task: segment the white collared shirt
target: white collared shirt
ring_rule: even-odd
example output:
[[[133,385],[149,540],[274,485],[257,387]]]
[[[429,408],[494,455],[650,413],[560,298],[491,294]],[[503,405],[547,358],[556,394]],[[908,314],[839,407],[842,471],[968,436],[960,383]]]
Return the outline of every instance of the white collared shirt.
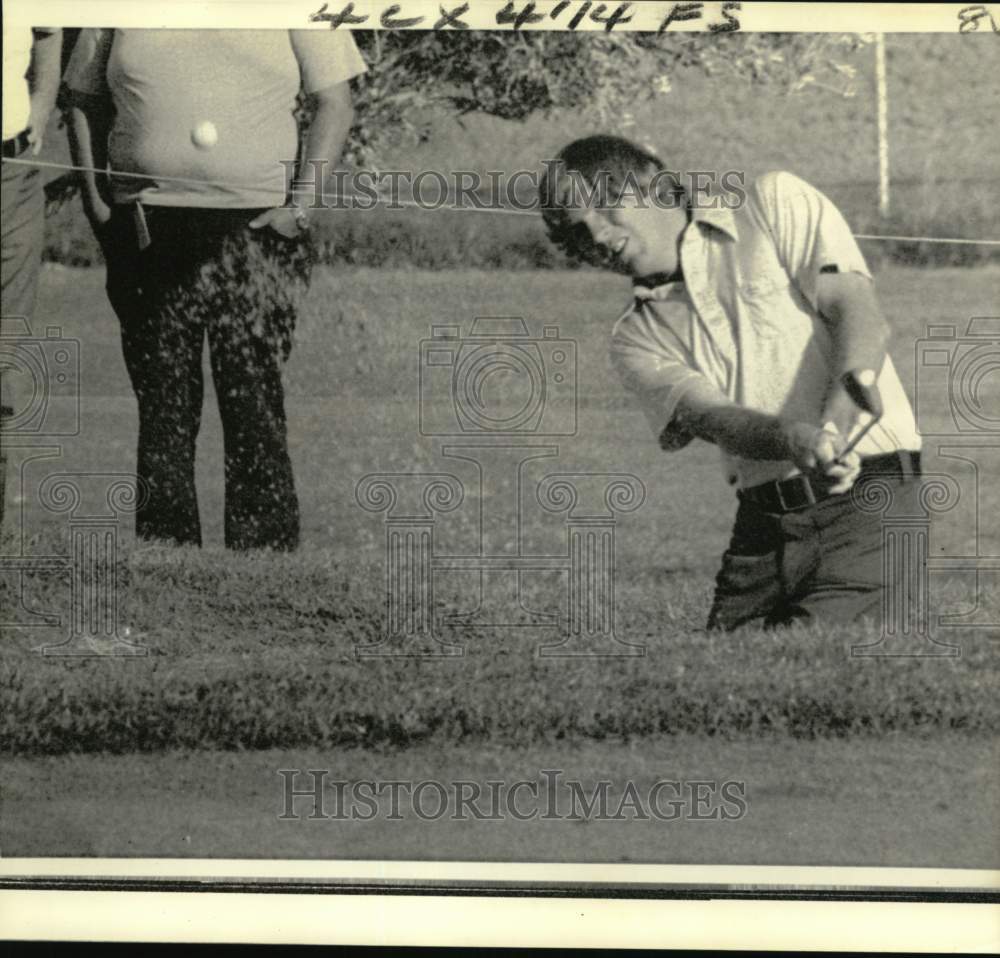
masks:
[[[667,448],[680,449],[690,441],[671,421],[679,399],[696,381],[706,380],[739,406],[819,425],[832,372],[832,341],[817,309],[817,280],[823,268],[871,276],[845,219],[827,197],[791,173],[774,172],[758,178],[740,209],[695,209],[679,244],[683,281],[651,289],[635,288],[635,306],[614,325],[611,358],[627,388],[637,396],[657,437],[663,435]],[[891,359],[887,357],[877,381],[885,413],[857,447],[861,456],[921,448],[913,413]],[[754,460],[722,454],[727,480],[744,488],[797,473],[791,461]]]

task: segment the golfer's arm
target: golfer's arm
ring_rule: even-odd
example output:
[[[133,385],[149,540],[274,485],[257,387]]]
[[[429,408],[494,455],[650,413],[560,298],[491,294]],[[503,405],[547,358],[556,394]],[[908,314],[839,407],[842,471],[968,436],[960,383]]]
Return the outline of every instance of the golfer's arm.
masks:
[[[820,317],[830,335],[832,348],[831,377],[826,400],[827,410],[836,422],[838,411],[848,416],[854,410],[841,394],[843,388],[840,384],[841,375],[849,370],[869,369],[879,373],[885,360],[890,334],[890,328],[877,303],[872,280],[858,273],[825,273],[818,276],[817,301]],[[837,426],[844,430],[845,424],[837,421]]]
[[[86,213],[92,220],[96,211],[110,204],[110,186],[106,172],[95,173],[94,170],[106,170],[108,162],[108,141],[113,118],[113,110],[106,98],[72,91],[71,95],[68,131],[71,154],[74,165],[87,168],[80,174],[82,186],[82,199]]]
[[[316,171],[322,170],[321,186],[324,194],[333,194],[334,174],[336,163],[343,151],[353,120],[354,114],[349,82],[342,82],[314,93],[316,109],[301,156],[294,189],[301,189],[311,200],[313,195],[313,182]]]
[[[803,424],[788,423],[775,416],[735,405],[706,383],[696,383],[685,392],[675,409],[672,422],[685,433],[717,445],[727,453],[744,458],[760,460],[786,460],[795,458],[789,440],[789,429]]]

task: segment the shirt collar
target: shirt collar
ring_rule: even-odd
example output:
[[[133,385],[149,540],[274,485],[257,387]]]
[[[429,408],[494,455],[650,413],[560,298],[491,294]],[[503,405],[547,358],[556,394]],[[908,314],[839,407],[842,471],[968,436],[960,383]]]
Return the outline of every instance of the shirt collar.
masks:
[[[735,218],[732,211],[727,208],[719,207],[717,208],[696,208],[692,210],[692,221],[702,227],[708,227],[720,231],[733,240],[739,239]]]
[[[732,210],[723,207],[713,208],[696,207],[691,209],[691,222],[687,228],[696,227],[702,235],[710,234],[716,231],[733,240],[738,240],[738,231]],[[660,301],[681,295],[683,288],[683,280],[676,280],[653,287],[633,285],[633,294],[636,300],[641,301],[655,300]]]

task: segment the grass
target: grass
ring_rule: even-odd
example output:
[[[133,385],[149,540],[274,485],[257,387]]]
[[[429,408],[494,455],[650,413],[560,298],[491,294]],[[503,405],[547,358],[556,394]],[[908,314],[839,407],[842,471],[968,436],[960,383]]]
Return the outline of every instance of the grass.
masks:
[[[897,34],[888,36],[891,215],[878,215],[878,176],[873,47],[864,47],[851,60],[858,77],[853,98],[809,85],[793,95],[778,84],[734,84],[729,78],[704,76],[698,68],[679,71],[671,93],[637,105],[613,131],[652,144],[674,170],[743,171],[748,179],[772,169],[788,169],[830,194],[858,233],[997,239],[994,211],[1000,203],[1000,134],[991,105],[1000,99],[1000,78],[992,35]],[[374,267],[519,269],[560,267],[563,263],[546,242],[539,223],[532,218],[472,213],[379,212],[325,213],[318,230],[327,263]],[[402,144],[379,164],[382,170],[499,171],[535,170],[574,137],[599,130],[586,109],[516,123],[480,115],[435,117],[427,142]],[[1000,261],[996,247],[875,241],[864,244],[870,258],[899,265],[970,266]],[[46,254],[51,261],[78,266],[101,263],[100,253],[75,200],[47,221]],[[44,158],[62,163],[68,159],[65,136],[52,125]]]
[[[25,619],[20,606],[63,616],[61,628],[5,627],[0,675],[0,741],[6,751],[29,755],[85,751],[153,751],[179,747],[235,749],[331,745],[397,748],[424,742],[491,742],[514,746],[686,733],[732,737],[834,737],[954,731],[995,735],[1000,724],[997,674],[989,632],[965,629],[940,636],[961,646],[960,658],[852,658],[850,646],[873,640],[862,628],[809,629],[719,637],[702,632],[718,555],[724,547],[734,506],[712,449],[700,445],[671,458],[661,454],[608,367],[605,333],[627,295],[627,285],[591,272],[322,271],[313,287],[287,374],[291,438],[304,519],[304,548],[294,556],[228,554],[221,550],[221,438],[210,393],[200,445],[199,488],[207,547],[202,551],[133,546],[124,521],[119,566],[120,619],[151,651],[136,660],[42,658],[30,650],[64,636],[70,585],[68,573],[0,574],[3,615]],[[355,646],[377,642],[383,631],[383,519],[358,508],[354,486],[368,473],[453,473],[466,487],[465,503],[439,523],[438,553],[468,554],[478,547],[480,512],[513,493],[514,473],[489,476],[480,487],[470,463],[442,457],[442,437],[421,436],[417,427],[419,345],[434,325],[499,314],[525,316],[532,328],[552,322],[577,345],[578,434],[558,440],[558,457],[536,461],[522,475],[528,483],[552,471],[632,473],[647,489],[644,505],[618,522],[616,560],[618,635],[647,648],[644,658],[539,659],[536,647],[560,638],[556,629],[468,627],[444,633],[465,652],[449,659],[358,659]],[[76,473],[91,495],[102,496],[101,474],[131,471],[135,413],[99,271],[47,269],[38,319],[81,341],[83,431],[62,443],[59,461],[35,459],[12,445],[6,554],[65,555],[67,526],[40,503],[37,484],[54,471]],[[1000,280],[997,269],[925,271],[886,267],[877,278],[882,301],[895,326],[894,356],[908,387],[915,377],[914,346],[927,324],[989,314]],[[931,528],[935,554],[969,555],[977,532],[974,494]],[[523,554],[560,554],[566,545],[563,521],[534,509],[522,527]],[[972,601],[974,583],[957,573],[932,580],[934,610],[956,610]],[[561,584],[551,575],[531,579],[521,597],[527,608],[559,609]],[[474,606],[478,590],[456,575],[442,583],[438,612]],[[983,555],[996,553],[997,528],[978,529]],[[928,447],[930,468],[947,465]]]
[[[320,553],[224,559],[210,553],[152,549],[122,559],[128,581],[126,621],[151,651],[146,659],[47,660],[9,648],[0,672],[0,741],[5,751],[23,754],[57,754],[74,751],[132,752],[179,748],[250,749],[314,746],[408,747],[423,742],[485,742],[516,747],[559,741],[612,740],[667,734],[812,738],[955,730],[975,735],[1000,731],[1000,706],[990,640],[967,635],[959,659],[856,659],[849,645],[873,639],[862,628],[804,628],[770,634],[756,629],[724,637],[691,628],[703,597],[692,595],[677,615],[657,607],[646,590],[623,588],[624,632],[648,646],[645,658],[539,659],[534,653],[538,637],[484,627],[445,633],[465,653],[450,659],[358,659],[356,648],[379,641],[382,615],[377,571],[339,565]],[[31,593],[51,608],[65,585],[48,578],[48,587]]]
[[[6,760],[0,836],[7,856],[375,860],[688,863],[713,864],[995,868],[1000,848],[994,797],[1000,775],[991,741],[959,732],[928,737],[900,735],[828,740],[756,739],[675,735],[637,740],[629,745],[613,739],[574,747],[565,741],[513,749],[481,742],[428,744],[402,750],[315,748],[245,752],[180,750],[123,756],[74,755]],[[410,793],[404,790],[393,815],[387,788],[381,792],[378,814],[368,822],[306,816],[348,814],[333,782],[354,784],[433,781],[479,783],[484,791],[478,807],[489,813],[488,782],[537,782],[540,807],[532,820],[479,820],[452,805],[435,821],[417,815]],[[692,820],[686,802],[677,820],[643,819],[655,782],[744,782],[749,813],[740,820]],[[568,796],[568,781],[579,782],[588,796],[604,781],[608,797],[606,815],[581,818]],[[322,803],[303,797],[286,802],[284,781],[303,787],[312,780],[305,770],[327,771]],[[642,806],[616,812],[629,782]],[[554,773],[559,784],[549,813],[548,782]],[[286,810],[299,818],[278,818]]]
[[[530,269],[566,269],[574,266],[548,242],[540,218],[465,211],[345,211],[319,213],[315,233],[318,260],[326,265],[374,268],[440,270],[464,268],[517,270]],[[856,201],[841,204],[853,228],[858,234],[935,238],[996,239],[990,212],[997,200],[985,183],[975,190],[934,183],[897,190],[899,211],[883,219],[857,189],[834,190]],[[953,266],[971,267],[1000,261],[998,247],[930,242],[926,240],[860,240],[870,263],[936,267]],[[45,259],[75,268],[102,264],[102,253],[75,199],[46,220]],[[934,194],[933,206],[923,205],[920,198],[930,191]]]

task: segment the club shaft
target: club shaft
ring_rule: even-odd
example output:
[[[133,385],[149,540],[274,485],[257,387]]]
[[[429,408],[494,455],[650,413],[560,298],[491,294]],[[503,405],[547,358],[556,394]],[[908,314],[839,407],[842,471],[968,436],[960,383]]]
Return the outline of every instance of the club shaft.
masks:
[[[846,456],[850,454],[873,427],[879,421],[881,417],[875,417],[860,430],[838,457],[837,461],[842,463]]]

